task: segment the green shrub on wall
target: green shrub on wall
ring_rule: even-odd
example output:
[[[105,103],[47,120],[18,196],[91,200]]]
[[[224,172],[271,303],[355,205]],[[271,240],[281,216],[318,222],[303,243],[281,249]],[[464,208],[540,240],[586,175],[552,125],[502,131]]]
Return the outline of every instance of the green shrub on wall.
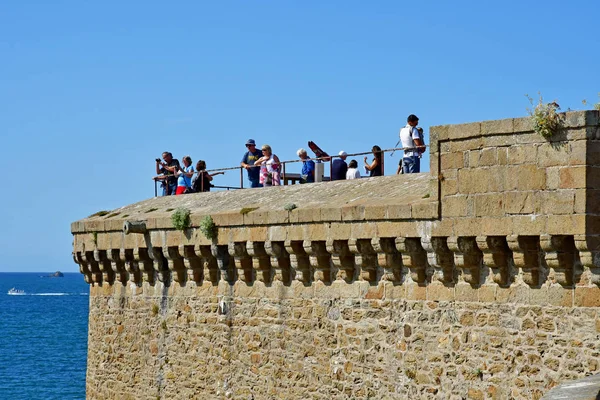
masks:
[[[561,107],[554,101],[550,103],[544,103],[542,95],[538,92],[539,98],[538,102],[536,105],[534,99],[527,95],[526,95],[532,107],[527,109],[533,123],[533,127],[534,131],[546,139],[550,139],[555,134],[562,130],[564,126],[564,114],[559,112]]]
[[[172,214],[171,219],[173,226],[178,230],[183,230],[187,229],[190,225],[190,212],[188,209],[180,207],[181,208],[176,209],[174,213]]]
[[[201,221],[199,225],[199,227],[200,231],[204,234],[206,238],[211,240],[216,238],[218,233],[217,228],[211,216],[205,216]]]

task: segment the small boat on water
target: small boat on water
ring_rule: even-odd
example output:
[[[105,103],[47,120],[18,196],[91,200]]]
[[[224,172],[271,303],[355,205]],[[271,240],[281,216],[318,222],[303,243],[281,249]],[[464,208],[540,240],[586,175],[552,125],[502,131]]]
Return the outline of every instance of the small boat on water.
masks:
[[[11,295],[23,295],[26,293],[23,290],[17,289],[13,287],[9,291],[8,289],[8,294]]]

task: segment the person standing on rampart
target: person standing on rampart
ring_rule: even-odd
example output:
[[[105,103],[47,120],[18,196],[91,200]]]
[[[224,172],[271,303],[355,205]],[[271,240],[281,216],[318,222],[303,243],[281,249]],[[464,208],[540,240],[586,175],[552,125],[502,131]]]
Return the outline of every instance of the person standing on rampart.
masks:
[[[347,157],[347,153],[344,151],[339,151],[339,158],[335,158],[332,162],[331,181],[339,180],[345,180],[348,167],[347,163],[345,161]]]
[[[161,181],[162,192],[162,196],[175,195],[177,184],[177,178],[174,174],[181,168],[178,160],[173,158],[172,153],[166,151],[162,153],[162,161],[157,158],[156,161],[156,173],[161,175],[153,178],[154,180]]]
[[[257,160],[262,157],[262,152],[256,148],[256,144],[254,139],[248,139],[246,143],[246,147],[248,150],[244,155],[241,161],[241,166],[247,170],[248,179],[250,183],[250,187],[253,188],[261,187],[260,178],[260,168],[255,166]]]
[[[307,183],[311,183],[315,182],[315,162],[311,160],[308,156],[307,152],[304,148],[300,148],[297,152],[298,157],[301,159],[303,164],[301,172],[301,177],[300,184]]]
[[[417,116],[412,114],[407,117],[407,125],[401,129],[399,134],[402,145],[405,149],[403,158],[401,162],[403,173],[420,173],[420,155],[425,149],[422,137],[416,127],[417,127],[419,120]]]

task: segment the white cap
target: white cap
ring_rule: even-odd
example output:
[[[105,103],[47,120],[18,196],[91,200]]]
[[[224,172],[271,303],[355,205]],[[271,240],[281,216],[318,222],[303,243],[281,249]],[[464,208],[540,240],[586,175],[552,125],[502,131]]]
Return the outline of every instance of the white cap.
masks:
[[[347,156],[347,153],[346,152],[342,150],[343,151],[340,151],[338,155],[341,156]]]

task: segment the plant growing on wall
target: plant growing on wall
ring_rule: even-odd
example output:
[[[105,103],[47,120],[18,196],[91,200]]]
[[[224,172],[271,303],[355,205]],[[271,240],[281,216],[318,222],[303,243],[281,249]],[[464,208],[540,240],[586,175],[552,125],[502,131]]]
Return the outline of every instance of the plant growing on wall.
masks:
[[[183,230],[187,229],[190,225],[190,212],[188,209],[180,207],[181,208],[176,209],[174,213],[172,214],[171,219],[173,226],[178,230]]]
[[[204,234],[206,238],[211,240],[216,238],[218,233],[217,228],[211,216],[205,216],[200,222],[199,227],[200,231]]]
[[[539,97],[538,103],[536,105],[534,99],[527,95],[526,95],[532,107],[527,109],[533,123],[533,128],[535,132],[548,139],[558,132],[563,129],[564,123],[564,114],[559,112],[561,107],[554,101],[550,103],[544,103],[541,93],[538,93]]]

